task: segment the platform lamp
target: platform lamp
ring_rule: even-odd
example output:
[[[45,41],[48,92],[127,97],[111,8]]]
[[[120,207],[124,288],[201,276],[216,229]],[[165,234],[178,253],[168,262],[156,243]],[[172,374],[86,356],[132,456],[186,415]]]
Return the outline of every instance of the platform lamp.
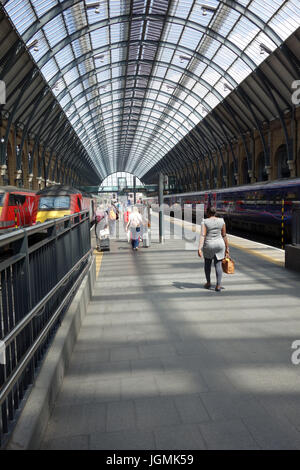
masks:
[[[95,56],[94,54],[94,59],[97,60],[98,60],[102,63],[103,63],[105,58],[105,54],[96,54]]]
[[[218,8],[207,4],[201,3],[197,3],[197,6],[200,6],[202,10],[202,15],[205,16],[207,15],[207,13],[213,14],[217,9]]]
[[[101,2],[99,1],[95,2],[94,2],[86,5],[87,10],[89,10],[94,9],[94,13],[97,14],[101,13],[100,12],[100,10]]]
[[[36,52],[40,51],[39,50],[38,39],[35,39],[34,41],[27,46],[29,50],[32,49]]]
[[[17,171],[16,169],[16,177],[17,187],[21,187],[22,185],[22,169],[18,169]],[[16,147],[16,161],[18,164],[19,160],[19,158],[20,148],[18,144]]]
[[[189,56],[180,55],[179,57],[180,61],[180,63],[184,63],[186,61],[190,61],[191,57]]]
[[[224,89],[224,91],[230,90],[231,91],[235,90],[234,89],[233,87],[229,85],[225,82],[223,83]]]
[[[2,165],[1,166],[1,175],[3,178],[3,183],[5,183],[6,178],[6,174],[7,166],[6,162]],[[5,141],[4,137],[1,137],[0,141],[1,145],[1,149],[0,154],[2,153],[2,147],[4,146],[5,142]],[[3,155],[5,151],[3,148]]]
[[[265,53],[270,54],[273,52],[266,46],[262,43],[261,42],[259,46],[260,48],[260,55],[264,55]]]

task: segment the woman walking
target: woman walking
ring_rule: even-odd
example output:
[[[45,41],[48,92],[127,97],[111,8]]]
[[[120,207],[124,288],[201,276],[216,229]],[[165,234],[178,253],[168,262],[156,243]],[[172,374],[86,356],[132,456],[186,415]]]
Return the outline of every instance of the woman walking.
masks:
[[[222,269],[222,260],[229,255],[228,241],[226,234],[226,227],[224,219],[216,216],[216,209],[210,206],[207,210],[207,218],[203,220],[202,227],[202,232],[200,236],[200,240],[198,254],[200,257],[204,256],[204,266],[207,283],[203,286],[208,289],[211,287],[211,281],[210,277],[212,260],[214,260],[214,264],[216,272],[216,281],[217,279],[215,290],[219,292],[221,291]],[[203,254],[201,253],[203,248]]]

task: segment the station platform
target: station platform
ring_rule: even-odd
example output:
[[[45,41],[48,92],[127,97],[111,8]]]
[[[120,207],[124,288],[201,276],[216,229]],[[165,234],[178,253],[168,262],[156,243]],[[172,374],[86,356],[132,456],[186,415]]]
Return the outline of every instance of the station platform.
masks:
[[[162,245],[153,239],[150,247],[133,252],[126,240],[111,240],[111,252],[95,253],[98,263],[98,274],[93,296],[82,324],[72,358],[41,444],[41,449],[169,450],[236,449],[300,449],[300,365],[294,365],[291,360],[293,342],[299,338],[300,324],[300,306],[299,275],[286,270],[275,257],[275,249],[263,247],[260,257],[258,245],[235,237],[229,237],[231,257],[236,261],[236,274],[223,276],[223,291],[206,290],[203,263],[195,251],[186,249],[185,240],[166,240]],[[212,270],[212,287],[216,277]]]

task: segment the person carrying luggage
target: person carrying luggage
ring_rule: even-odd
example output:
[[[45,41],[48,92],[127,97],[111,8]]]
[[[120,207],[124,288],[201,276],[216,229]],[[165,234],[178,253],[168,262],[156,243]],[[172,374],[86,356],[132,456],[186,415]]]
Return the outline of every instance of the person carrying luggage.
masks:
[[[226,233],[226,227],[224,219],[217,217],[216,210],[213,206],[207,209],[207,218],[203,220],[198,252],[199,257],[204,256],[204,269],[207,282],[204,286],[206,289],[210,289],[211,285],[211,269],[212,261],[213,259],[216,273],[216,285],[215,289],[217,292],[221,292],[221,283],[223,270],[222,269],[222,261],[224,258],[229,256],[229,248]]]
[[[130,230],[132,249],[135,251],[139,250],[138,249],[140,232],[143,221],[142,217],[138,210],[139,209],[135,206],[134,205],[132,212],[129,217],[129,220],[126,227],[126,231]]]
[[[108,228],[108,216],[106,211],[105,210],[103,205],[99,205],[97,208],[95,216],[95,224],[96,242],[97,250],[100,251],[101,232],[106,229]]]

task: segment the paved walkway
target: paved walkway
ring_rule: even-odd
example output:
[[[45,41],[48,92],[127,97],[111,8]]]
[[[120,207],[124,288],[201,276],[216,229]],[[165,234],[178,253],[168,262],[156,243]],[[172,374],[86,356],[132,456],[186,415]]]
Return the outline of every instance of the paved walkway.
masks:
[[[168,240],[163,246],[153,242],[150,248],[133,253],[125,240],[112,242],[111,252],[104,254],[93,298],[82,326],[64,382],[42,443],[41,449],[160,449],[300,449],[300,366],[291,364],[292,341],[300,338],[300,303],[299,276],[246,251],[233,247],[231,253],[236,262],[237,273],[233,276],[224,276],[222,293],[204,289],[203,261],[199,259],[194,251],[185,250],[185,242],[178,240]]]

